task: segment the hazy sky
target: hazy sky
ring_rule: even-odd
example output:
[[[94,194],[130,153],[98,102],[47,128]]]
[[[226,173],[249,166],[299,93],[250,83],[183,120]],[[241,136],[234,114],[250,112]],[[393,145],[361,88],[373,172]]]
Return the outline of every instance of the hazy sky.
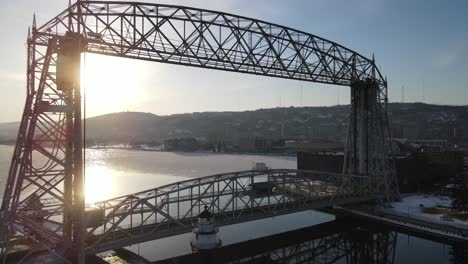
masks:
[[[374,53],[383,73],[388,76],[390,101],[401,101],[403,84],[405,88],[405,101],[421,101],[440,104],[468,104],[468,0],[302,0],[196,0],[160,1],[156,2],[178,4],[228,12],[273,22],[312,33],[339,43],[369,57]],[[329,105],[348,103],[350,90],[345,88],[232,73],[153,63],[86,55],[86,88],[88,96],[88,116],[119,111],[143,111],[158,114],[167,114],[198,111],[244,110],[280,106],[302,105],[306,106]],[[42,24],[66,8],[68,0],[1,0],[0,11],[0,21],[2,36],[0,44],[0,87],[2,101],[0,105],[0,122],[16,121],[20,119],[25,97],[26,45],[27,28],[32,22],[32,14],[36,12],[38,25]]]

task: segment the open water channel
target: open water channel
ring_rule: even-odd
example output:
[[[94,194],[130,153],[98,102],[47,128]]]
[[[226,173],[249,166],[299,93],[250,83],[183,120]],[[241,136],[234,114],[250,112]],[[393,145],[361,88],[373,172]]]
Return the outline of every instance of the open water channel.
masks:
[[[270,168],[296,168],[296,158],[289,156],[244,155],[205,153],[180,153],[120,150],[114,149],[96,150],[86,149],[86,199],[88,203],[148,189],[177,181],[220,173],[252,169],[254,162],[265,162]],[[430,264],[463,263],[468,259],[468,250],[460,245],[452,245],[440,243],[416,237],[381,227],[389,241],[388,246],[392,255],[393,263],[425,263]],[[335,220],[335,216],[314,211],[303,212],[233,225],[220,228],[220,234],[224,246],[272,235]],[[149,242],[128,247],[133,251],[153,261],[189,254],[191,250],[189,242],[190,234],[181,235]],[[2,195],[13,150],[12,146],[0,146],[0,183]],[[359,244],[363,240],[355,236],[354,230],[346,230],[348,242]],[[339,259],[334,263],[352,263],[352,255],[360,252],[355,252]],[[378,243],[382,236],[371,235],[371,239]],[[360,247],[363,251],[371,244],[368,239],[366,246]],[[297,263],[293,260],[287,263]]]

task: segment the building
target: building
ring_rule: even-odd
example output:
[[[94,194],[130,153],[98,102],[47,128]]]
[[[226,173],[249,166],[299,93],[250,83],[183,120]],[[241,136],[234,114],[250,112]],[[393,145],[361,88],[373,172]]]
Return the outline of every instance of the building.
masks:
[[[394,160],[396,169],[400,192],[414,192],[432,188],[435,183],[445,183],[460,174],[463,170],[463,152],[459,151],[445,151],[441,152],[416,152],[411,155],[403,156],[396,156]],[[299,170],[310,170],[337,173],[341,173],[343,164],[343,154],[323,154],[307,152],[299,152],[297,155],[297,166]]]

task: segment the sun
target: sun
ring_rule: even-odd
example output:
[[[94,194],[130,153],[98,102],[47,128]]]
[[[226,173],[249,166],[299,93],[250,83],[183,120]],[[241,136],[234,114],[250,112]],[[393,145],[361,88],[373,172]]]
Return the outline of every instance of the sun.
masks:
[[[131,111],[141,103],[145,98],[144,87],[146,79],[146,69],[144,64],[138,61],[133,60],[93,54],[83,54],[81,61],[81,78],[82,94],[86,101],[86,111],[87,116],[94,116],[114,112]]]

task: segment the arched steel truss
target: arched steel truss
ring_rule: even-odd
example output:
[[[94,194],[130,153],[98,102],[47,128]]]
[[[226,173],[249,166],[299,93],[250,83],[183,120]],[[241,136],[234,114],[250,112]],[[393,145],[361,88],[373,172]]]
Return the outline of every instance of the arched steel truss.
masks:
[[[203,211],[205,205],[215,214],[217,224],[224,225],[306,210],[321,208],[338,204],[347,204],[374,200],[383,196],[370,192],[368,181],[369,177],[305,171],[287,170],[278,170],[237,172],[216,175],[179,182],[141,192],[112,199],[95,204],[95,208],[105,211],[104,223],[88,229],[86,239],[86,249],[88,253],[96,253],[141,242],[188,232],[193,228],[197,215]]]
[[[345,173],[371,176],[366,187],[374,193],[384,193],[387,199],[395,197],[398,191],[389,160],[388,120],[386,114],[387,84],[376,66],[375,61],[333,42],[314,35],[275,24],[225,13],[179,6],[115,1],[79,1],[39,28],[34,18],[32,29],[28,34],[27,81],[27,97],[2,204],[2,220],[5,224],[0,229],[1,240],[7,242],[15,231],[34,242],[31,252],[54,248],[51,252],[61,257],[75,253],[82,258],[84,252],[70,253],[70,249],[85,250],[85,230],[82,163],[81,104],[79,77],[79,55],[83,52],[252,74],[348,86],[360,93],[352,94],[352,109],[348,137]],[[60,74],[77,71],[72,82],[63,82],[58,79]],[[73,58],[65,70],[60,66],[61,56]],[[56,230],[44,224],[45,220],[56,223]],[[2,244],[2,253],[6,252],[7,245]]]

